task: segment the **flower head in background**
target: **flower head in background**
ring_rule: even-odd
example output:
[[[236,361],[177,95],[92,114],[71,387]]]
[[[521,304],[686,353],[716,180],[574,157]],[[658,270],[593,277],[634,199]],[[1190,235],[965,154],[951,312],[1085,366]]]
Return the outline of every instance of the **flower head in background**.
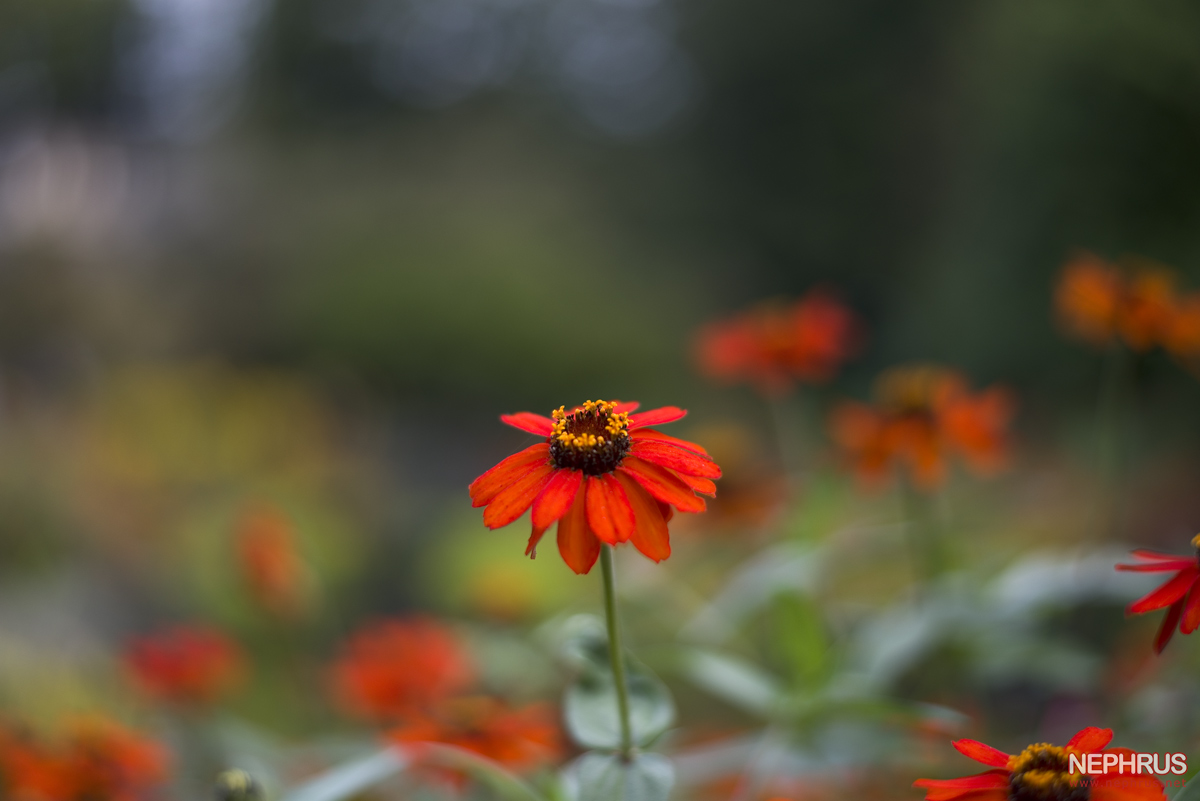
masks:
[[[412,719],[389,733],[389,738],[394,742],[414,748],[419,757],[419,743],[437,743],[453,745],[483,756],[517,772],[527,772],[559,760],[565,752],[555,709],[545,704],[534,704],[516,710],[493,698],[484,696],[468,696],[445,701],[429,714]]]
[[[773,396],[785,393],[797,382],[824,383],[833,378],[842,363],[857,351],[861,338],[861,326],[856,316],[827,290],[815,289],[789,305],[763,304],[731,318],[712,323],[700,330],[696,338],[695,349],[697,363],[704,374],[718,381],[751,383],[765,394]]]
[[[571,410],[560,407],[549,418],[527,412],[500,417],[507,424],[546,439],[506,459],[476,479],[468,488],[474,507],[485,507],[483,519],[491,530],[512,523],[532,506],[532,533],[525,552],[532,556],[544,532],[557,521],[557,544],[564,561],[578,574],[588,573],[599,556],[602,542],[611,545],[630,542],[644,555],[658,563],[671,553],[667,524],[676,509],[683,512],[702,512],[707,506],[697,493],[715,495],[714,479],[721,477],[721,470],[701,446],[666,435],[648,426],[673,422],[685,417],[686,411],[672,406],[634,414],[637,404],[608,401],[589,401]]]
[[[159,700],[183,705],[202,706],[214,703],[236,687],[244,675],[245,661],[240,647],[220,631],[206,626],[178,626],[130,641],[124,653],[125,666],[134,684],[146,694]]]
[[[1105,749],[1112,738],[1112,730],[1089,727],[1080,731],[1063,747],[1042,743],[1033,744],[1017,755],[1009,755],[975,740],[958,740],[952,744],[961,754],[992,768],[979,774],[950,780],[919,779],[913,787],[926,789],[926,801],[1086,801],[1090,798],[1107,801],[1165,801],[1162,783],[1152,775],[1114,772],[1094,775],[1070,772],[1069,758],[1072,753],[1082,755],[1093,753],[1114,754],[1129,760],[1134,758],[1134,752],[1124,748]]]
[[[1116,569],[1121,571],[1142,572],[1175,572],[1174,576],[1149,594],[1129,604],[1126,610],[1127,615],[1141,614],[1166,607],[1167,611],[1154,642],[1155,653],[1161,653],[1172,638],[1176,629],[1185,634],[1190,634],[1200,626],[1200,592],[1195,589],[1200,580],[1200,534],[1191,540],[1197,554],[1190,556],[1180,556],[1145,550],[1132,551],[1134,557],[1143,561],[1136,564],[1117,564]]]
[[[334,694],[341,707],[351,715],[375,722],[392,722],[427,712],[432,706],[469,687],[475,676],[475,670],[466,650],[453,631],[431,619],[413,618],[404,620],[383,620],[365,625],[350,636],[333,666],[331,676]]]
[[[972,393],[961,374],[938,366],[919,365],[894,368],[882,374],[876,384],[874,405],[848,401],[835,408],[830,420],[831,435],[863,482],[879,483],[898,470],[903,472],[917,489],[933,490],[944,481],[950,457],[957,456],[976,474],[991,475],[1005,466],[1009,454],[1008,425],[1015,408],[1010,392],[998,386]]]
[[[6,801],[137,801],[167,780],[168,754],[161,745],[106,719],[95,718],[78,722],[71,727],[64,741],[52,745],[6,730],[0,730],[0,783],[4,788]]]
[[[266,505],[248,510],[239,521],[235,534],[238,559],[246,584],[255,600],[269,613],[285,619],[294,619],[303,615],[312,604],[312,573],[298,551],[294,529],[290,521],[277,509]]]
[[[1101,347],[1119,340],[1135,352],[1145,352],[1159,345],[1179,358],[1193,358],[1200,355],[1200,293],[1181,294],[1177,289],[1174,273],[1165,267],[1145,259],[1130,259],[1128,267],[1112,263],[1094,254],[1083,252],[1071,259],[1064,267],[1055,292],[1055,306],[1058,319],[1065,330],[1074,337]]]

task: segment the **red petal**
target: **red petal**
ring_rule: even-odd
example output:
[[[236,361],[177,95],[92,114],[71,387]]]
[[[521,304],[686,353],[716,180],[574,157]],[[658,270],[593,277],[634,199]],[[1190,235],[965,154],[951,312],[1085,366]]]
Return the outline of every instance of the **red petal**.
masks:
[[[558,469],[534,501],[532,519],[534,527],[547,528],[569,511],[584,474],[578,470]]]
[[[713,479],[721,477],[721,470],[712,460],[664,443],[652,441],[641,441],[632,443],[630,453],[634,456],[684,474]]]
[[[673,518],[675,510],[672,506],[661,501],[655,500],[656,503],[663,518],[664,522],[669,523]]]
[[[640,406],[640,402],[632,401],[628,402],[614,401],[615,404],[614,413],[632,413]]]
[[[468,488],[474,507],[485,506],[509,485],[523,476],[539,463],[548,462],[549,456],[549,443],[537,443],[505,459],[476,479]]]
[[[1170,561],[1160,561],[1138,564],[1118,564],[1114,567],[1119,571],[1140,572],[1165,572],[1184,569],[1196,565],[1196,559],[1178,559]]]
[[[501,415],[500,419],[507,424],[522,431],[541,436],[549,436],[553,429],[553,421],[547,417],[529,412],[521,412],[515,414]]]
[[[1090,801],[1164,801],[1163,783],[1152,775],[1144,774],[1114,773],[1100,774],[1092,777],[1092,785],[1089,792]],[[1129,756],[1134,753],[1130,749],[1109,749],[1106,753],[1118,753],[1118,756]]]
[[[925,801],[1009,801],[1009,788],[1006,786],[1002,788],[994,788],[977,790],[948,788],[942,789],[930,789],[926,791]]]
[[[1103,729],[1093,726],[1082,729],[1073,736],[1066,746],[1077,751],[1087,753],[1098,751],[1106,747],[1113,737],[1112,729]]]
[[[654,425],[670,423],[683,418],[688,413],[684,410],[673,406],[668,406],[631,415],[629,428],[632,430]]]
[[[546,529],[535,526],[533,528],[525,550],[525,555],[530,557],[531,559],[536,558],[536,548],[544,534]]]
[[[1155,639],[1154,648],[1156,654],[1161,654],[1173,636],[1183,611],[1184,601],[1180,599],[1169,607],[1168,611],[1163,620]]]
[[[656,465],[631,456],[623,460],[620,470],[627,472],[654,498],[664,503],[670,504],[685,512],[703,512],[706,507],[705,501],[694,494],[691,488],[670,471]]]
[[[1193,565],[1188,568],[1180,571],[1177,575],[1147,595],[1129,604],[1126,611],[1128,615],[1138,614],[1171,605],[1185,596],[1200,574],[1200,569]]]
[[[529,507],[556,470],[549,463],[537,467],[497,495],[484,511],[483,519],[486,526],[492,529],[503,527],[519,518]]]
[[[646,428],[642,428],[631,432],[629,436],[631,440],[635,441],[640,440],[652,440],[664,442],[693,452],[701,455],[708,456],[708,452],[700,445],[665,434],[654,429]]]
[[[1166,554],[1145,549],[1137,549],[1130,552],[1137,558],[1152,560],[1170,560],[1185,559],[1193,563],[1196,559],[1176,554]]]
[[[938,788],[973,789],[992,789],[1008,786],[1010,772],[1006,770],[993,770],[965,777],[945,780],[919,779],[912,786],[920,788]]]
[[[609,474],[587,478],[588,486],[586,507],[588,524],[593,533],[602,541],[612,545],[628,541],[633,533],[635,523],[634,515],[622,486]]]
[[[656,501],[633,479],[621,471],[614,475],[624,489],[636,521],[634,532],[630,538],[635,547],[643,554],[658,563],[670,556],[669,534],[666,523]]]
[[[1200,625],[1200,591],[1194,587],[1190,592],[1184,607],[1180,626],[1180,630],[1184,635],[1189,634],[1196,630]]]
[[[675,474],[678,478],[690,487],[693,491],[713,497],[716,495],[716,486],[714,482],[709,479],[696,476],[691,476],[683,474]]]
[[[601,544],[588,527],[585,505],[588,484],[584,483],[576,495],[572,507],[564,517],[559,520],[557,534],[557,542],[560,553],[565,563],[575,572],[582,575],[588,573],[599,556]]]
[[[974,760],[993,767],[1006,768],[1011,756],[993,747],[971,739],[962,739],[952,743],[954,748],[964,755]]]

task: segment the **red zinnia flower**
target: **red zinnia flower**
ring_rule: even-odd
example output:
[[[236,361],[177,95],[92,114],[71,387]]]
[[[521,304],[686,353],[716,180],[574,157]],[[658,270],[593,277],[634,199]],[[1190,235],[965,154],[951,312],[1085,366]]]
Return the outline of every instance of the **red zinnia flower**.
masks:
[[[1164,572],[1177,571],[1175,576],[1149,594],[1129,604],[1126,610],[1127,615],[1140,614],[1162,608],[1169,607],[1155,639],[1154,648],[1156,653],[1161,653],[1171,639],[1177,627],[1184,634],[1190,634],[1200,626],[1200,592],[1194,589],[1200,578],[1200,534],[1192,539],[1192,546],[1198,550],[1196,556],[1181,556],[1159,553],[1147,550],[1136,550],[1132,552],[1135,557],[1144,560],[1141,564],[1116,564],[1116,570],[1139,572]]]
[[[332,667],[332,681],[335,695],[345,710],[355,716],[379,722],[391,721],[424,711],[430,706],[469,686],[475,673],[472,663],[458,639],[449,629],[430,619],[416,618],[407,620],[384,620],[369,624],[356,632],[344,644],[341,655]]]
[[[1009,392],[997,386],[972,394],[960,374],[944,368],[920,365],[896,368],[882,374],[876,386],[877,406],[848,401],[835,409],[830,421],[831,437],[843,449],[862,481],[876,484],[896,468],[905,468],[915,486],[926,490],[936,488],[944,479],[949,456],[958,454],[972,471],[986,475],[1003,468],[1008,456],[1007,425],[1015,406]]]
[[[148,695],[169,702],[192,705],[210,704],[235,687],[243,675],[244,659],[238,645],[216,629],[199,626],[180,626],[133,640],[126,649],[124,660],[133,682]]]
[[[854,314],[825,289],[816,289],[786,307],[771,303],[760,305],[732,318],[710,324],[699,332],[696,342],[696,357],[702,371],[714,379],[729,382],[748,381],[768,395],[778,395],[788,390],[795,381],[822,383],[832,378],[839,366],[858,348],[861,328]]]
[[[134,801],[144,797],[148,790],[164,782],[167,777],[167,755],[165,749],[157,743],[112,722],[104,720],[90,720],[77,725],[72,734],[69,749],[70,770],[78,787],[76,798],[80,801],[96,799],[106,801]]]
[[[926,801],[1088,801],[1165,801],[1162,783],[1151,775],[1115,772],[1093,775],[1070,773],[1069,756],[1073,754],[1107,753],[1132,759],[1135,753],[1125,748],[1105,749],[1112,737],[1112,730],[1089,727],[1080,731],[1063,747],[1042,743],[1030,745],[1018,755],[1011,756],[983,743],[967,739],[955,741],[953,745],[962,754],[993,768],[980,774],[949,780],[919,779],[913,786],[926,789]]]
[[[685,512],[704,512],[706,502],[695,493],[715,495],[714,479],[721,477],[721,470],[701,446],[663,434],[647,426],[672,422],[685,417],[686,411],[671,406],[631,415],[639,404],[591,400],[569,412],[562,406],[549,418],[527,412],[501,416],[503,422],[547,439],[506,459],[476,479],[468,488],[474,507],[486,506],[483,522],[492,530],[512,523],[532,506],[532,533],[525,552],[532,556],[544,532],[557,521],[557,543],[564,561],[578,574],[588,573],[600,554],[601,542],[614,545],[628,541],[655,562],[668,558],[671,552],[667,524],[675,508]]]
[[[284,618],[295,618],[305,611],[311,599],[311,577],[306,564],[298,552],[291,523],[282,513],[272,507],[261,507],[247,512],[239,523],[236,534],[237,551],[241,568],[250,591],[258,603],[269,612]]]
[[[512,709],[493,698],[481,696],[453,699],[442,704],[431,714],[421,716],[390,732],[388,737],[400,744],[414,744],[422,742],[451,744],[481,755],[518,772],[525,772],[556,761],[564,752],[555,710],[546,704],[535,704],[519,709]]]

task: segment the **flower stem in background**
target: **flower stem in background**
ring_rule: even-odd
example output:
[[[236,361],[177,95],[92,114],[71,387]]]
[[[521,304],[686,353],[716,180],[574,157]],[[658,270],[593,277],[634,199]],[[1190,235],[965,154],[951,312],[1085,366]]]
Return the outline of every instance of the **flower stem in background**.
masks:
[[[634,748],[630,718],[628,694],[616,608],[614,566],[611,546],[603,544],[600,556],[604,583],[605,609],[609,643],[609,651],[616,692],[621,735],[621,754],[628,759]]]
[[[782,465],[788,480],[789,488],[794,489],[805,466],[804,452],[806,441],[804,406],[800,393],[785,397],[775,397],[767,400]]]
[[[904,505],[905,523],[914,571],[918,585],[927,585],[944,570],[946,561],[943,544],[934,507],[935,498],[918,490],[905,480],[900,482]]]
[[[1100,474],[1100,497],[1095,511],[1099,518],[1090,528],[1097,531],[1105,530],[1112,535],[1117,527],[1121,511],[1118,487],[1122,468],[1123,450],[1122,436],[1126,384],[1129,376],[1129,355],[1126,349],[1118,344],[1112,344],[1106,352],[1103,360],[1101,381],[1098,391],[1096,413],[1097,460]]]

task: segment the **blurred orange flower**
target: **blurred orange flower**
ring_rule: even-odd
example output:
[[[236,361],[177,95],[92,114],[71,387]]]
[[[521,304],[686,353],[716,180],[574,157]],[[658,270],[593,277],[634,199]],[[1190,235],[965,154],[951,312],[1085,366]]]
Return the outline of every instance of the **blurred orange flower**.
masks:
[[[450,700],[441,704],[430,714],[420,716],[391,731],[388,736],[395,742],[410,746],[423,742],[450,744],[483,756],[518,772],[525,772],[556,761],[562,757],[564,750],[555,710],[546,704],[535,704],[514,710],[492,697],[472,696]]]
[[[91,719],[74,725],[64,745],[54,749],[30,738],[0,729],[0,773],[7,801],[136,801],[145,797],[146,792],[163,783],[167,777],[167,757],[165,749],[156,743],[107,720]]]
[[[1099,346],[1104,346],[1118,338],[1134,351],[1143,352],[1159,345],[1177,356],[1185,358],[1200,355],[1200,293],[1180,294],[1176,287],[1174,274],[1163,266],[1137,259],[1130,269],[1125,269],[1094,254],[1084,252],[1076,256],[1064,266],[1055,294],[1056,311],[1063,327],[1073,336]]]
[[[698,332],[694,349],[700,370],[709,377],[726,382],[748,381],[767,395],[778,395],[790,390],[795,382],[822,383],[831,379],[843,362],[857,350],[861,337],[861,326],[856,316],[827,289],[815,289],[786,307],[775,303],[762,304],[731,318],[709,324]]]
[[[967,739],[955,741],[953,745],[960,753],[992,768],[979,774],[950,780],[919,779],[913,785],[926,791],[926,801],[1042,801],[1096,798],[1108,801],[1165,801],[1162,783],[1151,774],[1113,773],[1089,775],[1069,772],[1069,754],[1109,753],[1133,760],[1133,752],[1125,748],[1105,749],[1112,737],[1112,730],[1089,727],[1079,731],[1063,748],[1044,743],[1033,744],[1017,755],[1011,756],[981,742]]]
[[[1131,553],[1143,562],[1135,564],[1117,564],[1116,569],[1120,571],[1143,572],[1176,572],[1172,578],[1149,594],[1129,604],[1126,610],[1127,615],[1141,614],[1166,607],[1168,611],[1163,620],[1155,640],[1154,649],[1156,653],[1161,653],[1174,635],[1177,627],[1185,636],[1200,627],[1200,592],[1195,589],[1200,580],[1200,534],[1191,540],[1197,554],[1190,556],[1180,556],[1145,550],[1136,550]]]
[[[464,647],[449,629],[431,619],[414,618],[406,620],[382,620],[366,625],[350,636],[333,666],[331,675],[334,694],[341,707],[351,715],[376,722],[391,722],[428,711],[432,706],[469,686],[476,672]]]
[[[835,408],[830,420],[831,435],[863,482],[874,485],[886,479],[893,470],[903,469],[915,487],[926,490],[935,489],[944,481],[950,456],[958,455],[974,473],[989,475],[1005,466],[1009,451],[1007,427],[1015,408],[1010,392],[997,386],[971,394],[964,379],[958,372],[936,366],[918,365],[894,368],[881,375],[876,385],[876,406],[849,401]]]
[[[219,630],[204,626],[178,626],[130,641],[124,655],[125,666],[135,685],[148,695],[160,700],[187,705],[210,705],[236,687],[243,676],[245,664],[241,648]]]
[[[484,506],[484,524],[493,529],[511,524],[532,506],[532,532],[525,553],[534,556],[538,542],[550,526],[558,521],[557,544],[564,561],[578,574],[588,573],[599,556],[602,542],[612,545],[630,542],[644,555],[657,562],[667,558],[671,551],[667,524],[675,508],[684,512],[702,512],[707,504],[696,493],[715,495],[714,479],[721,477],[721,470],[701,446],[663,434],[649,426],[673,422],[686,416],[686,411],[670,406],[631,415],[639,404],[613,401],[589,401],[569,411],[562,406],[548,417],[526,412],[501,416],[502,422],[546,439],[508,458],[477,478],[468,488],[474,507]]]
[[[291,522],[277,509],[266,505],[248,510],[239,521],[236,531],[236,545],[240,566],[246,582],[254,598],[267,611],[284,619],[293,619],[302,615],[310,605],[312,584],[310,571],[297,550],[294,531]]]

